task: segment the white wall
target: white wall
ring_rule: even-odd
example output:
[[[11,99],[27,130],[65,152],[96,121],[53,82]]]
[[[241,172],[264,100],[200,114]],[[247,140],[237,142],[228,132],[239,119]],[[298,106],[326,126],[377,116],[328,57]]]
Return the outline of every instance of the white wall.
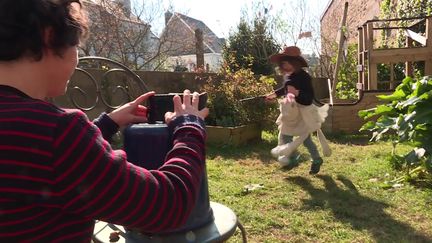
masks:
[[[169,57],[167,61],[167,66],[173,71],[175,66],[180,65],[186,67],[190,71],[195,71],[196,63],[196,55],[185,55],[181,56]],[[222,63],[222,54],[218,53],[205,53],[204,56],[204,61],[205,65],[209,64],[209,69],[211,69],[207,71],[213,72],[217,72],[220,68]]]

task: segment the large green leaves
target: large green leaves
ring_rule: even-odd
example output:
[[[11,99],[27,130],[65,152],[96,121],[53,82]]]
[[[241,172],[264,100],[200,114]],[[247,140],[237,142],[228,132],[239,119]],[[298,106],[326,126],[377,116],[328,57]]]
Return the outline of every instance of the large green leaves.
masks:
[[[376,141],[381,140],[385,134],[397,135],[391,137],[394,144],[405,142],[410,142],[421,148],[414,150],[402,157],[405,162],[405,165],[408,169],[413,166],[419,166],[427,171],[431,171],[432,139],[432,79],[427,77],[417,81],[411,78],[405,78],[392,94],[388,95],[382,95],[377,97],[385,103],[377,106],[377,107],[359,112],[359,116],[366,120],[373,118],[375,121],[368,121],[360,130],[372,132],[373,136],[371,140]]]

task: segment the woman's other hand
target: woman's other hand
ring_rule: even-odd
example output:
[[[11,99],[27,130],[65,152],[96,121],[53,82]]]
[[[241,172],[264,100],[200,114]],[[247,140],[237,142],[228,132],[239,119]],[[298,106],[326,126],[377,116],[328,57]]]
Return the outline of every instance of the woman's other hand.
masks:
[[[181,99],[179,95],[174,96],[173,100],[174,104],[174,111],[172,112],[167,112],[165,115],[165,120],[166,124],[170,123],[173,119],[179,116],[186,115],[194,115],[200,117],[201,119],[205,119],[208,115],[209,113],[209,109],[205,108],[201,110],[198,109],[199,103],[199,94],[195,91],[191,96],[191,92],[189,90],[185,90],[183,94],[183,104]]]
[[[108,114],[109,117],[121,127],[123,127],[133,123],[142,123],[147,122],[147,113],[148,109],[141,104],[156,93],[152,91],[144,94],[139,97],[133,101],[126,104],[120,107]]]

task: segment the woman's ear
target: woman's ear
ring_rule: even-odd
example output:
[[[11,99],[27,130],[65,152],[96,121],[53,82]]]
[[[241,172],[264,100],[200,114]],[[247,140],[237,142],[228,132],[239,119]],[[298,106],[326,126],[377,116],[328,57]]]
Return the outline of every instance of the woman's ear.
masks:
[[[52,38],[53,36],[53,31],[52,27],[46,27],[43,31],[43,33],[44,37],[43,35],[44,46],[50,47]]]
[[[43,50],[43,55],[48,55],[53,54],[53,51],[51,47],[51,41],[53,37],[53,31],[52,27],[48,27],[44,29],[43,34],[43,43],[44,41]]]

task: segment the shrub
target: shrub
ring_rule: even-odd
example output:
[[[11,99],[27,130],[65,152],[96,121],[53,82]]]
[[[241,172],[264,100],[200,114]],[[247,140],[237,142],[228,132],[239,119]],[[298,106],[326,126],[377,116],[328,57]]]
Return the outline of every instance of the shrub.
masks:
[[[274,122],[277,116],[278,112],[276,104],[265,103],[263,99],[255,99],[243,102],[239,100],[246,98],[261,96],[273,91],[273,87],[276,83],[275,79],[267,76],[260,76],[258,79],[251,70],[242,68],[234,72],[229,71],[229,69],[225,69],[219,73],[221,81],[216,82],[210,79],[203,88],[209,94],[208,106],[211,111],[206,124],[218,126],[237,126],[255,123],[266,129],[274,126]]]
[[[336,97],[340,99],[356,99],[358,98],[356,85],[358,77],[358,74],[356,66],[357,64],[357,44],[350,44],[347,49],[347,54],[344,61],[340,64],[340,68],[338,74],[338,82],[336,86]],[[337,56],[332,57],[332,63],[336,64]]]
[[[432,101],[432,78],[426,77],[417,81],[407,76],[403,81],[396,89],[393,94],[380,96],[378,98],[389,103],[381,105],[369,110],[360,111],[359,115],[365,119],[376,117],[377,121],[369,121],[360,129],[373,132],[372,140],[376,141],[382,139],[384,135],[389,134],[394,146],[392,154],[392,161],[396,168],[406,170],[406,176],[402,179],[427,178],[430,182],[432,179]],[[407,142],[412,143],[417,147],[410,152],[402,156],[396,155],[396,144]]]

